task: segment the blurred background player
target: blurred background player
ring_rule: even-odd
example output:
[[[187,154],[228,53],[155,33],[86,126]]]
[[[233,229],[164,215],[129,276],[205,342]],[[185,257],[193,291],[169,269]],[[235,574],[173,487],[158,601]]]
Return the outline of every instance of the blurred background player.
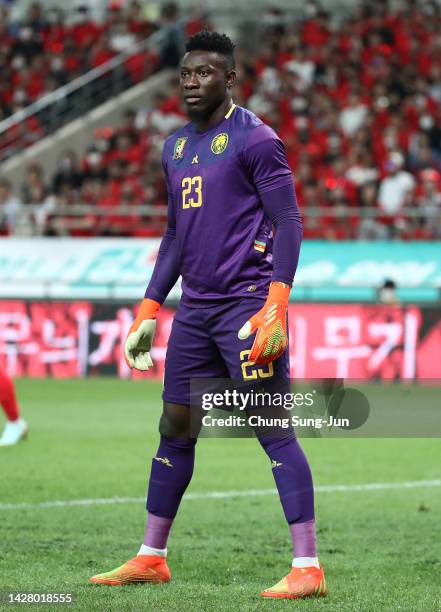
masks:
[[[400,301],[399,297],[397,293],[397,287],[395,282],[391,279],[386,279],[378,291],[378,299],[380,303],[390,305],[399,305]]]
[[[203,30],[189,39],[180,69],[181,93],[192,121],[166,139],[163,150],[163,166],[169,194],[168,229],[163,239],[152,277],[136,319],[129,332],[125,345],[125,356],[130,367],[145,371],[152,366],[150,354],[158,310],[181,274],[183,296],[174,319],[166,356],[160,445],[152,463],[147,502],[148,517],[144,542],[137,556],[115,570],[91,577],[93,583],[115,586],[137,582],[169,582],[170,572],[166,561],[168,536],[182,498],[192,476],[198,432],[192,428],[190,382],[194,378],[242,380],[287,381],[289,374],[287,326],[287,305],[300,251],[302,228],[292,177],[283,144],[274,131],[249,111],[232,103],[231,92],[236,79],[233,45],[228,36]],[[295,598],[326,595],[324,572],[317,559],[313,485],[309,465],[293,431],[256,434],[269,459],[293,543],[292,570],[275,585],[261,593],[264,598]],[[254,365],[258,366],[250,376],[246,369]]]
[[[16,398],[14,385],[12,379],[0,368],[0,403],[4,411],[7,421],[0,439],[0,446],[9,446],[14,445],[26,437],[28,430],[27,424],[20,416],[20,410]]]

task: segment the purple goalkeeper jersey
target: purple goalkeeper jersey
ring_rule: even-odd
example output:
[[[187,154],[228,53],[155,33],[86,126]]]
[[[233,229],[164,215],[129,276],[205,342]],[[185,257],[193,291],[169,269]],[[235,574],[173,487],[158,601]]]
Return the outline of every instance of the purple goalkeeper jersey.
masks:
[[[272,225],[262,205],[261,194],[293,183],[292,173],[287,162],[283,144],[274,131],[248,110],[233,105],[223,120],[205,132],[197,132],[191,122],[167,138],[163,151],[163,163],[169,196],[169,215],[175,216],[169,222],[169,228],[175,224],[184,302],[196,305],[209,301],[245,297],[266,296],[272,273]]]

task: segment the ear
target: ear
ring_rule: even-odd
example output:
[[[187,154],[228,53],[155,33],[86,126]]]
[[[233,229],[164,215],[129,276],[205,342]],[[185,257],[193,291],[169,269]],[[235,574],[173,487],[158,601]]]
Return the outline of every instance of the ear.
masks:
[[[226,84],[228,89],[232,89],[235,84],[236,80],[236,72],[233,70],[232,70],[228,72],[226,76]]]

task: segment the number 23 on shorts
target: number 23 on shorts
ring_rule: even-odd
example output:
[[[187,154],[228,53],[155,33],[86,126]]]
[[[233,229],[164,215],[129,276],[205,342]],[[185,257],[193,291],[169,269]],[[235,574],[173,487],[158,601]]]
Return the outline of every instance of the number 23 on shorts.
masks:
[[[269,378],[273,376],[274,372],[273,363],[267,365],[259,368],[256,368],[255,364],[247,359],[252,351],[250,350],[243,350],[240,354],[241,365],[243,378],[245,380],[251,380],[259,378]]]

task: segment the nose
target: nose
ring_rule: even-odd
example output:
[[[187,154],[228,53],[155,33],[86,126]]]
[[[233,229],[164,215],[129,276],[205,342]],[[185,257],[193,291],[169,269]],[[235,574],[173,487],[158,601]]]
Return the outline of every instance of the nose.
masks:
[[[198,82],[196,73],[191,73],[185,83],[185,88],[188,89],[192,89],[199,88],[199,82]]]

